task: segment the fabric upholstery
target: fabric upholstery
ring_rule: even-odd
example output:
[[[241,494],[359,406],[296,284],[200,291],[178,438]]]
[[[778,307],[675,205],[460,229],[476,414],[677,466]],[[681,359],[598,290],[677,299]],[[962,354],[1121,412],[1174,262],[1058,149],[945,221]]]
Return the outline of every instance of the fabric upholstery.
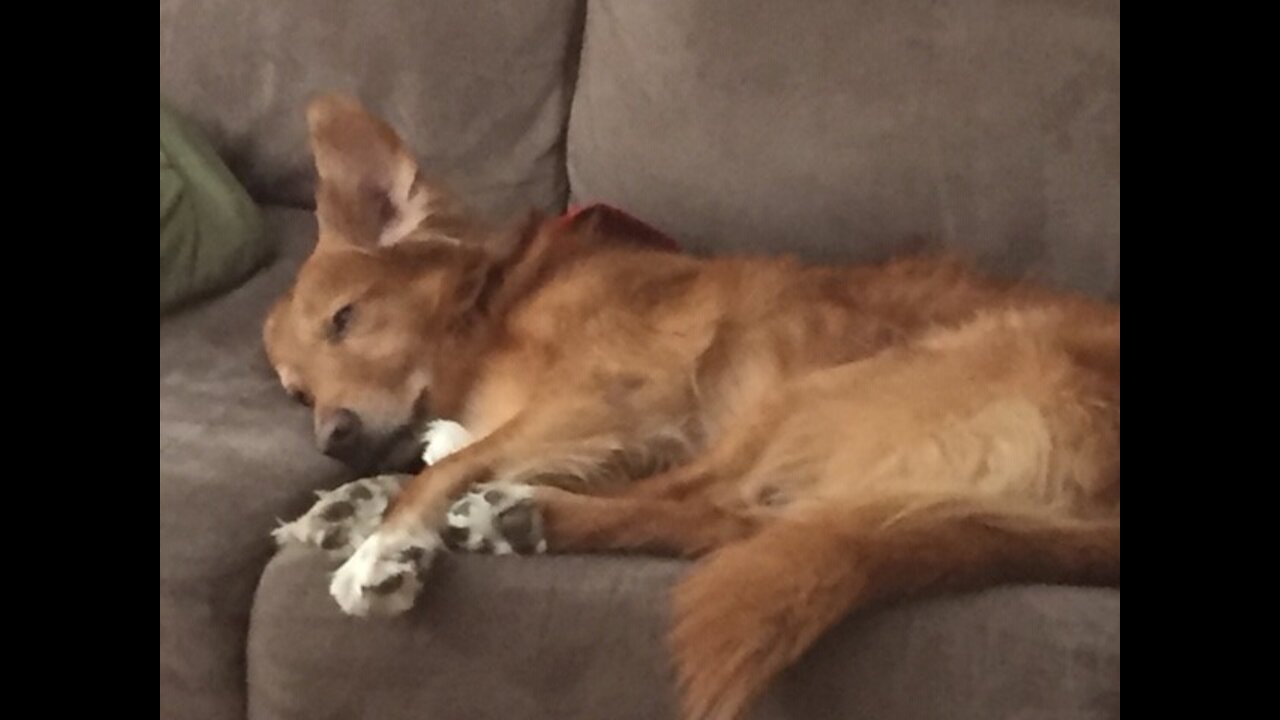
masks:
[[[565,197],[563,141],[582,7],[576,0],[473,0],[463,3],[440,0],[271,0],[161,0],[160,91],[209,132],[231,166],[261,201],[309,207],[313,200],[313,171],[306,143],[304,110],[307,99],[317,92],[334,90],[352,93],[393,123],[417,153],[426,174],[447,180],[489,214],[504,215],[528,203],[547,209],[562,209]]]
[[[568,157],[573,202],[610,202],[654,224],[692,249],[707,252],[795,253],[817,259],[875,259],[911,245],[948,247],[996,272],[1037,278],[1100,295],[1119,296],[1120,3],[1113,0],[941,0],[807,0],[798,4],[723,0],[594,0],[589,4],[578,84],[571,117]]]
[[[319,720],[362,717],[398,720],[425,718],[560,720],[564,718],[638,720],[675,717],[674,683],[664,644],[668,616],[667,593],[688,564],[647,558],[575,556],[521,558],[455,555],[438,560],[416,608],[400,618],[359,620],[343,616],[324,591],[330,564],[316,553],[292,549],[275,558],[265,571],[255,603],[249,650],[250,719],[255,720]],[[840,625],[774,686],[753,715],[758,720],[865,718],[879,720],[990,720],[994,718],[1065,718],[1099,720],[1119,717],[1119,594],[1111,591],[1045,587],[1007,587],[979,593],[911,602],[855,618]]]
[[[314,450],[309,412],[287,399],[270,370],[257,340],[263,316],[314,240],[314,228],[308,212],[271,210],[264,214],[265,232],[282,242],[282,258],[233,291],[170,316],[160,326],[160,701],[162,718],[244,718],[244,650],[253,591],[274,547],[268,534],[279,518],[290,518],[306,510],[313,498],[310,490],[346,480],[347,472]]]
[[[1001,273],[1026,274],[1103,296],[1119,294],[1119,3],[1115,0],[806,0],[786,3],[688,0],[362,0],[160,0],[160,92],[201,129],[258,201],[276,206],[309,207],[314,186],[302,112],[311,93],[333,89],[351,91],[402,130],[429,174],[448,180],[480,209],[501,217],[529,204],[556,211],[568,201],[609,203],[652,225],[692,252],[795,253],[820,260],[878,258],[917,243],[951,248]],[[688,564],[635,557],[443,558],[415,610],[389,622],[341,617],[325,590],[329,563],[307,551],[274,555],[269,530],[308,507],[313,491],[350,478],[314,449],[308,412],[287,400],[267,366],[258,337],[261,319],[313,242],[314,224],[307,212],[272,207],[264,213],[264,234],[281,246],[281,257],[230,292],[162,319],[160,327],[160,714],[163,720],[378,718],[670,718],[675,697],[663,644],[669,590]],[[777,682],[759,707],[758,718],[1119,718],[1119,592],[1072,588],[1008,587],[901,604],[845,621]]]

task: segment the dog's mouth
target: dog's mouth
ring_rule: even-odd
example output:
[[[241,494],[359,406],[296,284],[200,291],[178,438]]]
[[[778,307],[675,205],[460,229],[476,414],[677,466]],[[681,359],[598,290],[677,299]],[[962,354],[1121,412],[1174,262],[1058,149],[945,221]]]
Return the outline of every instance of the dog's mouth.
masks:
[[[424,463],[422,458],[425,446],[420,432],[413,430],[396,439],[390,447],[380,468],[380,472],[394,472],[417,473],[423,469]]]
[[[426,446],[423,436],[423,431],[416,423],[400,429],[393,433],[373,450],[357,461],[346,463],[350,468],[362,476],[396,473],[419,473],[425,466],[422,456]]]
[[[388,432],[361,457],[346,463],[351,469],[363,476],[397,473],[418,473],[426,466],[423,457],[427,442],[425,438],[427,428],[433,419],[430,409],[430,392],[424,388],[415,400],[410,421]]]

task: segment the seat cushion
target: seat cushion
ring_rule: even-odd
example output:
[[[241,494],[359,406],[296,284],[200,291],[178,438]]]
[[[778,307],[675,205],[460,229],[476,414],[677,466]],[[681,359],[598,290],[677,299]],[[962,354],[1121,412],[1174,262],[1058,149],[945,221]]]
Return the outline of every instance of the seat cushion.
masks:
[[[675,716],[674,684],[663,641],[668,615],[666,596],[688,563],[636,557],[574,556],[506,557],[447,555],[438,560],[415,609],[393,619],[356,619],[342,615],[325,590],[332,565],[318,553],[292,547],[270,562],[257,593],[249,645],[249,717],[255,720],[311,720],[366,717],[394,720],[437,718],[560,720],[650,720]],[[993,718],[1044,718],[1107,719],[1119,717],[1119,592],[1061,587],[1005,587],[977,593],[907,603],[844,621],[776,684],[761,703],[755,717],[765,719],[828,718],[875,718],[879,720],[989,720]]]
[[[274,547],[268,533],[280,518],[289,518],[305,510],[313,498],[311,489],[346,481],[347,473],[314,450],[309,412],[287,399],[266,363],[257,334],[269,304],[286,287],[315,235],[309,212],[269,210],[264,213],[265,233],[280,242],[282,256],[232,292],[163,318],[160,324],[160,712],[163,718],[212,720],[244,718],[244,646],[253,591]]]
[[[407,616],[390,620],[357,620],[341,615],[326,591],[330,562],[298,548],[274,557],[269,533],[278,518],[292,518],[311,505],[313,489],[345,483],[350,474],[313,450],[308,412],[285,399],[265,361],[257,337],[260,320],[310,247],[314,225],[306,212],[270,209],[265,214],[266,232],[280,239],[282,257],[237,290],[167,318],[160,327],[160,716],[176,720],[242,718],[247,707],[252,718],[613,718],[623,720],[672,716],[675,702],[663,639],[667,618],[666,594],[688,564],[647,558],[574,556],[525,558],[447,556],[439,562],[419,603]],[[841,625],[773,689],[760,706],[761,718],[856,716],[881,718],[1118,717],[1119,593],[1067,588],[1007,588],[891,608]]]
[[[162,0],[160,7],[160,90],[210,135],[234,171],[260,201],[309,207],[313,198],[313,172],[305,135],[304,107],[313,93],[334,90],[355,94],[394,125],[421,158],[426,175],[448,179],[481,209],[500,216],[529,202],[547,209],[561,209],[565,196],[563,138],[580,26],[580,3],[555,0],[522,0],[518,2],[457,3],[444,0],[197,0]]]
[[[573,202],[611,202],[653,223],[695,251],[792,252],[812,258],[874,259],[915,244],[947,246],[1001,274],[1033,276],[1068,287],[1118,297],[1120,244],[1120,5],[1089,0],[987,1],[821,0],[743,3],[736,0],[590,0],[568,139],[569,173]]]

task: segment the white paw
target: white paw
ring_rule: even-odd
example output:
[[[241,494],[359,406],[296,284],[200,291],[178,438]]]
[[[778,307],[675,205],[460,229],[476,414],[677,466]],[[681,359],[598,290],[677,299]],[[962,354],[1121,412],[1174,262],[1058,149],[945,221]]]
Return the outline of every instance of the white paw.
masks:
[[[533,501],[533,491],[531,486],[497,482],[477,485],[452,505],[447,515],[443,538],[448,547],[482,553],[489,552],[497,555],[543,553],[547,549],[541,513]]]
[[[384,527],[368,537],[350,558],[335,572],[330,585],[330,593],[345,613],[356,616],[399,614],[411,608],[422,585],[421,575],[430,565],[441,544],[439,537],[433,532],[422,530],[411,531]]]
[[[425,445],[422,456],[424,463],[429,466],[470,444],[473,440],[471,434],[459,423],[449,420],[436,420],[429,423],[422,437],[422,441]]]
[[[409,475],[383,475],[354,481],[331,491],[317,491],[318,501],[303,515],[289,523],[282,523],[271,533],[280,547],[295,543],[313,546],[324,550],[335,558],[347,558],[377,529],[389,504],[399,493]]]

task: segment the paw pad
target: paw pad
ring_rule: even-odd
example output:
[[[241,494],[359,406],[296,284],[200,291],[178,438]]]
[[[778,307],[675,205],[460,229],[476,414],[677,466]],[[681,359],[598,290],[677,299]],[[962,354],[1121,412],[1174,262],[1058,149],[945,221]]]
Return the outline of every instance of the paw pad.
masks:
[[[454,549],[482,553],[507,554],[529,554],[546,552],[542,515],[533,500],[532,488],[528,486],[503,483],[492,483],[477,486],[455,502],[448,512],[446,526],[441,534],[447,546]]]
[[[420,529],[382,529],[367,538],[350,558],[334,573],[330,586],[330,593],[346,613],[357,616],[382,615],[394,615],[408,610],[412,606],[421,587],[424,573],[431,565],[439,540],[434,534]]]
[[[388,595],[400,589],[403,585],[406,577],[406,573],[400,573],[389,577],[373,585],[363,588],[367,591],[377,595]]]
[[[317,492],[318,500],[305,514],[291,522],[282,524],[271,533],[280,547],[290,544],[302,544],[320,548],[333,557],[343,559],[350,556],[360,544],[376,530],[387,507],[399,492],[408,475],[383,475],[363,479],[341,486],[335,490]]]

